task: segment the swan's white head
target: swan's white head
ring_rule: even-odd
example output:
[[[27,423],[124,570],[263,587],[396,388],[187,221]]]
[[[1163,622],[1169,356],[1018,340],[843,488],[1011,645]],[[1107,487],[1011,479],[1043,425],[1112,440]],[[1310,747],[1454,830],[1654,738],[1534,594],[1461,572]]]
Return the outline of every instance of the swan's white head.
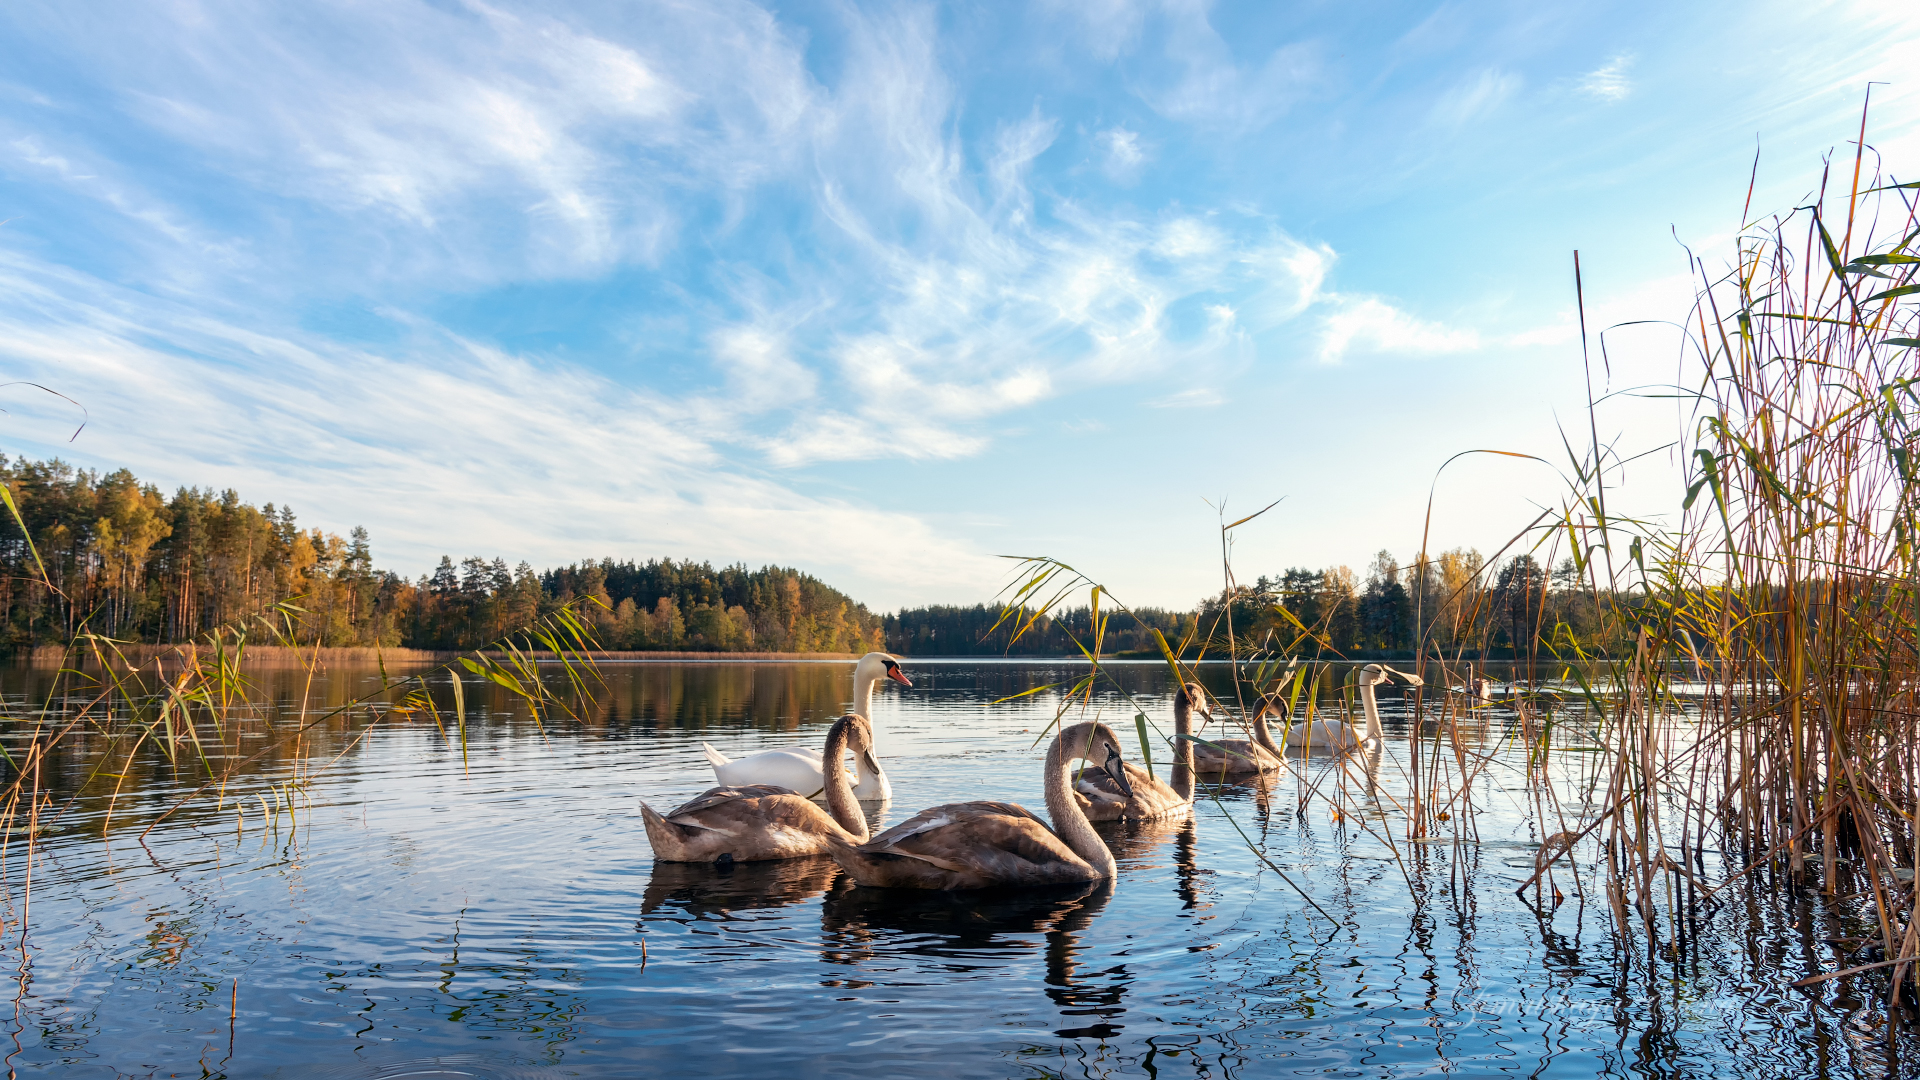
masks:
[[[900,668],[896,658],[883,652],[875,652],[864,655],[857,663],[855,672],[856,684],[865,678],[877,681],[884,678],[892,680],[910,688],[913,684]]]
[[[1424,685],[1424,680],[1414,674],[1395,670],[1383,664],[1371,663],[1360,669],[1356,679],[1357,684],[1375,686],[1390,683],[1395,676],[1404,680],[1408,686],[1417,688]]]

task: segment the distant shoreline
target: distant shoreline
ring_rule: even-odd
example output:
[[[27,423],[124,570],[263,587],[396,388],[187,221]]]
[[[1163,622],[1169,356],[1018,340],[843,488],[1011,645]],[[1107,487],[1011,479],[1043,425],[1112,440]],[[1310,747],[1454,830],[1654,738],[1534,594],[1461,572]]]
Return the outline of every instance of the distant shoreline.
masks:
[[[302,648],[250,645],[242,652],[242,666],[299,667],[316,660],[320,665],[336,664],[409,666],[446,663],[461,657],[478,655],[476,650],[430,650],[406,648],[340,647]],[[669,661],[781,661],[849,662],[858,658],[854,653],[824,653],[677,651],[634,651],[606,650],[584,654],[596,662]],[[118,653],[132,665],[144,667],[157,660],[168,667],[192,654],[204,661],[213,659],[216,651],[205,645],[168,645],[134,644],[118,646]],[[10,661],[18,666],[58,667],[70,662],[72,651],[62,646],[41,646],[16,652]],[[556,661],[561,658],[549,651],[525,653],[536,661]],[[82,653],[83,664],[94,665],[94,651],[89,648]],[[504,657],[502,653],[492,652],[488,655]]]
[[[475,651],[356,647],[295,648],[257,645],[246,647],[241,662],[244,667],[300,667],[316,660],[321,667],[332,665],[415,667],[448,663],[462,656],[478,655]],[[596,663],[694,662],[715,664],[753,662],[813,663],[848,663],[858,658],[856,653],[837,653],[604,650],[583,654]],[[119,646],[119,653],[132,667],[145,668],[158,661],[163,669],[178,667],[190,653],[204,662],[214,659],[215,651],[204,645],[167,645],[133,644]],[[1085,656],[995,655],[897,656],[905,663],[966,663],[997,664],[1020,663],[1087,664]],[[57,668],[69,662],[69,649],[45,645],[18,651],[2,663],[39,668]],[[1363,663],[1378,659],[1411,662],[1407,656],[1376,657],[1363,652],[1356,656],[1316,658],[1316,662]],[[1102,663],[1125,665],[1165,663],[1162,658],[1133,655],[1103,657]],[[562,658],[546,650],[523,654],[538,662],[557,662]],[[1183,659],[1182,663],[1209,666],[1229,662],[1225,658]],[[1525,663],[1525,658],[1471,658],[1474,662]],[[82,658],[82,666],[97,666],[90,649]],[[506,654],[495,652],[487,654],[504,659]]]

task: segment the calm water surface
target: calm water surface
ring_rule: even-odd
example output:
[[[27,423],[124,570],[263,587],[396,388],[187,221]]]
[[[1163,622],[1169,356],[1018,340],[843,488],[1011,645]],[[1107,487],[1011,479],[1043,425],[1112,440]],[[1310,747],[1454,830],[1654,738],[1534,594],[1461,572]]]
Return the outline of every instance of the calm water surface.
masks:
[[[205,780],[199,761],[146,750],[126,779],[98,776],[102,738],[63,749],[42,781],[73,808],[40,840],[26,965],[9,973],[11,1065],[20,1075],[413,1077],[939,1075],[948,1077],[1579,1076],[1611,1075],[1868,1076],[1912,1074],[1883,1017],[1832,988],[1810,995],[1783,982],[1839,963],[1819,937],[1843,932],[1812,894],[1747,895],[1714,916],[1697,959],[1632,975],[1618,962],[1605,908],[1592,900],[1538,913],[1513,895],[1539,839],[1526,822],[1523,774],[1489,719],[1476,844],[1405,844],[1395,796],[1404,791],[1405,741],[1392,740],[1373,782],[1318,766],[1263,786],[1226,786],[1203,795],[1191,821],[1106,832],[1121,868],[1110,885],[1033,894],[911,896],[854,888],[828,860],[715,868],[652,863],[638,809],[643,800],[665,809],[712,784],[699,741],[735,755],[798,741],[814,745],[851,697],[850,664],[617,664],[590,722],[537,728],[471,682],[468,751],[428,724],[322,724],[294,747],[263,753],[227,792],[200,797],[138,839],[161,812]],[[991,700],[1079,673],[1049,664],[908,662],[916,687],[880,689],[873,720],[897,798],[873,817],[891,823],[935,802],[997,797],[1042,810],[1037,733],[1058,705],[1051,691],[992,707]],[[336,670],[308,691],[298,675],[258,673],[289,716],[377,687],[377,672]],[[1143,705],[1170,724],[1165,668],[1120,669]],[[18,965],[23,842],[10,845],[7,964]],[[13,668],[2,686],[18,714],[46,674]],[[1130,708],[1110,694],[1104,710],[1135,754]],[[239,758],[268,743],[258,723],[234,734]],[[1409,730],[1405,702],[1385,700],[1390,735]],[[302,776],[290,814],[270,787]],[[1274,867],[1327,912],[1315,913]]]

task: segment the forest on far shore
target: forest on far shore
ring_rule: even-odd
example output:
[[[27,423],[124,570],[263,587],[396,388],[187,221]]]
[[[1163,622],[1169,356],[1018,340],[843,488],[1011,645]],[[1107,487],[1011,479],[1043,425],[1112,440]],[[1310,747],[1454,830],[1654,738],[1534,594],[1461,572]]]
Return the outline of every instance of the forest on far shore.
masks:
[[[306,645],[468,649],[497,640],[582,597],[605,649],[856,653],[878,648],[918,656],[1075,656],[1091,638],[1091,615],[1084,607],[1041,618],[1016,641],[995,604],[925,606],[882,616],[809,574],[773,565],[755,569],[670,559],[588,561],[542,570],[492,557],[442,558],[434,572],[414,579],[375,567],[369,533],[358,527],[345,536],[300,526],[290,507],[246,504],[236,492],[182,487],[169,497],[124,469],[102,474],[60,462],[0,458],[0,474],[28,530],[24,535],[9,514],[0,524],[0,651],[71,642],[80,632],[145,643],[187,642],[220,628],[247,627],[261,641],[261,616],[291,612],[293,640]],[[1226,650],[1224,613],[1231,611],[1235,640],[1244,647],[1331,656],[1391,653],[1412,649],[1418,633],[1440,647],[1527,650],[1555,625],[1584,633],[1597,618],[1565,567],[1552,575],[1523,554],[1490,573],[1477,552],[1455,548],[1422,565],[1402,566],[1382,550],[1362,577],[1346,567],[1294,568],[1204,600],[1186,612],[1144,608],[1109,620],[1105,655],[1158,656],[1156,629],[1171,643],[1221,656]]]
[[[10,514],[0,525],[0,648],[67,643],[82,631],[135,642],[172,643],[193,640],[218,628],[250,627],[259,641],[265,633],[257,619],[283,604],[299,608],[292,635],[301,644],[462,649],[478,647],[529,625],[570,601],[587,596],[601,646],[608,649],[859,653],[883,646],[881,617],[809,574],[773,565],[754,570],[667,559],[586,562],[542,571],[496,558],[443,559],[433,573],[413,579],[376,567],[367,530],[355,527],[347,537],[300,526],[292,508],[248,505],[235,493],[182,487],[169,497],[123,468],[104,475],[60,462],[0,458],[0,473],[32,538],[31,546]],[[35,566],[36,553],[53,588],[49,589]]]

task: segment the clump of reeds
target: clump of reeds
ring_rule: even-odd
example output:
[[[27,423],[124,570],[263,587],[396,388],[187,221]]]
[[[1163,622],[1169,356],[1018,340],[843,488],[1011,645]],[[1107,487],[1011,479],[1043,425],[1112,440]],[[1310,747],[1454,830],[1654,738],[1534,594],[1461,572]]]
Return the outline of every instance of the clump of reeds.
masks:
[[[1596,439],[1558,529],[1611,619],[1612,649],[1585,651],[1606,684],[1588,695],[1610,758],[1602,809],[1579,829],[1600,839],[1606,854],[1608,900],[1622,932],[1642,935],[1648,956],[1684,952],[1698,905],[1732,883],[1706,888],[1700,851],[1716,844],[1731,854],[1734,878],[1764,873],[1786,886],[1856,894],[1893,972],[1895,1001],[1920,946],[1913,876],[1917,798],[1915,696],[1920,687],[1919,521],[1920,351],[1914,280],[1920,257],[1919,185],[1882,179],[1864,143],[1865,124],[1850,161],[1826,170],[1805,206],[1745,225],[1729,267],[1716,273],[1695,258],[1701,288],[1685,334],[1698,378],[1676,390],[1690,405],[1688,488],[1671,525],[1608,517],[1606,491],[1612,464]],[[1680,725],[1676,679],[1696,683],[1697,723]]]
[[[1571,562],[1596,623],[1579,631],[1536,608],[1506,734],[1524,747],[1540,851],[1521,895],[1561,897],[1553,869],[1580,846],[1601,852],[1600,875],[1573,888],[1599,886],[1622,940],[1639,940],[1648,963],[1688,958],[1702,916],[1726,890],[1760,883],[1822,891],[1837,914],[1868,921],[1878,948],[1861,970],[1891,968],[1894,1001],[1920,965],[1920,894],[1915,887],[1920,791],[1920,320],[1918,185],[1882,177],[1862,136],[1838,171],[1830,164],[1804,206],[1744,223],[1727,267],[1692,261],[1701,286],[1685,332],[1693,378],[1652,392],[1688,402],[1687,485],[1667,520],[1632,519],[1609,513],[1609,492],[1624,458],[1592,425],[1569,453],[1567,504],[1518,530],[1515,547]],[[1489,761],[1474,699],[1436,692],[1407,735],[1407,837],[1472,834],[1473,792]],[[1273,693],[1310,716],[1323,690],[1321,673],[1288,658],[1337,655],[1324,630],[1277,608],[1257,643],[1235,635],[1230,565],[1216,625],[1200,633],[1232,658],[1236,705]],[[1431,688],[1470,683],[1486,650],[1492,560],[1434,600],[1450,625],[1451,656],[1436,646],[1435,608],[1419,614],[1417,669]],[[1090,704],[1099,672],[1103,587],[1056,559],[1026,559],[1005,615],[1017,626],[1091,586],[1095,630],[1082,647],[1095,666],[1062,703]],[[1574,769],[1547,764],[1555,747],[1571,740],[1592,755]],[[1429,596],[1431,564],[1424,544],[1411,569],[1417,598]],[[1161,642],[1174,677],[1184,682],[1186,646]],[[1575,687],[1562,697],[1529,685],[1542,674]],[[1709,882],[1706,852],[1720,853],[1718,880]],[[1582,705],[1576,726],[1561,705]]]

